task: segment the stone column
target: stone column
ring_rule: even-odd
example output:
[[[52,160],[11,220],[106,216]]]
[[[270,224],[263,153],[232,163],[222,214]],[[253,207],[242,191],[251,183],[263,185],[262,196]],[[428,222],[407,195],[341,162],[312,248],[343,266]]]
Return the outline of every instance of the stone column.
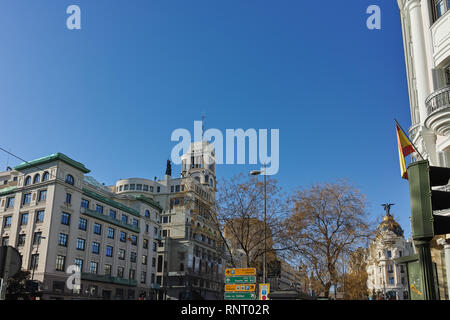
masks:
[[[413,57],[413,61],[417,94],[420,117],[420,123],[423,124],[427,116],[425,101],[430,92],[429,88],[428,73],[425,38],[424,37],[423,21],[420,0],[408,0],[405,7],[410,16],[410,22]]]

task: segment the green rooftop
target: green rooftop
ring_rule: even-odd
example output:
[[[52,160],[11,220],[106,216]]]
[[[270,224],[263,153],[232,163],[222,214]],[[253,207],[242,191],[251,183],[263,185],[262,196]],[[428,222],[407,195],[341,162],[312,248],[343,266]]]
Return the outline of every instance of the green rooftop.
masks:
[[[136,195],[135,198],[136,200],[141,201],[153,207],[161,212],[162,212],[163,208],[159,205],[159,203],[150,198],[144,196],[144,195],[138,194],[140,195]]]
[[[0,195],[4,195],[9,194],[14,192],[16,188],[16,186],[12,186],[8,187],[5,188],[1,189],[0,190]]]
[[[97,200],[109,205],[118,209],[139,217],[140,215],[138,211],[123,204],[103,196],[93,191],[86,188],[83,188],[83,194]]]
[[[83,172],[84,173],[88,173],[91,171],[85,167],[82,163],[76,161],[61,153],[54,153],[54,154],[41,158],[33,160],[28,162],[24,162],[13,168],[18,171],[22,170],[35,167],[34,168],[47,163],[59,160],[64,162],[69,165]]]

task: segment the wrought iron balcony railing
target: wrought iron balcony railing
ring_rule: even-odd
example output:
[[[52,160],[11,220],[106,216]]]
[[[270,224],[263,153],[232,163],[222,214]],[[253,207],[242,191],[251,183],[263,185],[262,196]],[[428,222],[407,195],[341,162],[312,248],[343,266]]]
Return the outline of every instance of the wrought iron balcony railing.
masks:
[[[428,116],[438,110],[446,108],[450,108],[450,86],[448,86],[436,91],[429,96],[426,101],[427,113]]]

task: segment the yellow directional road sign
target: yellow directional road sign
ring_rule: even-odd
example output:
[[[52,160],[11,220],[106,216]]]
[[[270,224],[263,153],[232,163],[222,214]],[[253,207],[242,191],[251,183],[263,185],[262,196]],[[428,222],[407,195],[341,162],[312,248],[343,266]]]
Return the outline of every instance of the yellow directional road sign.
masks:
[[[241,276],[252,275],[256,275],[256,268],[231,268],[225,270],[225,276]]]
[[[254,284],[244,284],[240,285],[232,284],[228,284],[230,285],[225,285],[225,291],[228,292],[254,292],[256,288],[256,285]]]

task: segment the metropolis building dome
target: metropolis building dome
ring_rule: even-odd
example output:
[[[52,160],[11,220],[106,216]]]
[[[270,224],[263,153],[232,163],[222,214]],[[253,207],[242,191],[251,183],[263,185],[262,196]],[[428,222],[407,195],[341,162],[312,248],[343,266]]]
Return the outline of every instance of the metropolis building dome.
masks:
[[[367,284],[369,296],[373,299],[378,299],[401,300],[409,299],[406,266],[395,262],[395,259],[403,256],[407,256],[414,253],[412,242],[405,240],[403,229],[390,213],[390,203],[385,206],[386,213],[376,231],[376,236],[369,246],[369,253],[367,257],[367,269],[368,279]]]

